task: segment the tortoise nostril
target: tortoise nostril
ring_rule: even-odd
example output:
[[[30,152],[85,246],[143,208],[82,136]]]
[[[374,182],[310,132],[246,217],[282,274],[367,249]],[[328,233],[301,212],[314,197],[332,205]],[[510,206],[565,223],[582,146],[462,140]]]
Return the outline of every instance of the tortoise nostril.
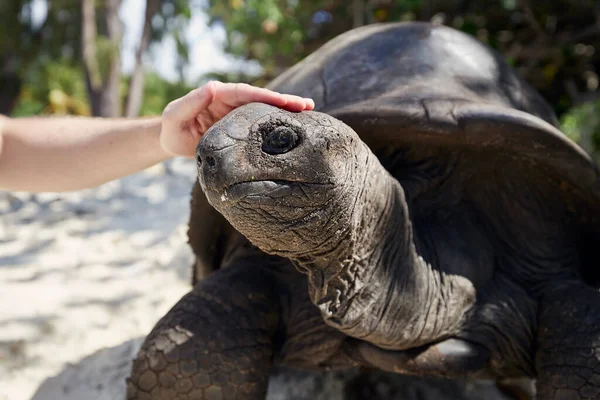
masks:
[[[200,155],[198,153],[196,156],[196,160],[197,166],[201,166],[202,164],[202,159]]]
[[[213,159],[215,158],[210,156],[206,158],[206,161],[209,167],[214,167],[216,163],[215,159]]]

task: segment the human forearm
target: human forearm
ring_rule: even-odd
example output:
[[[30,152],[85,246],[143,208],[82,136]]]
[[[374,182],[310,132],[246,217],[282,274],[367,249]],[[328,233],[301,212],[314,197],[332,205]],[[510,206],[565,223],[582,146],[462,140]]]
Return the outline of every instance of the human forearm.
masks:
[[[50,117],[48,118],[24,118],[0,120],[0,190],[39,192],[48,191],[54,192],[78,190],[95,186],[136,172],[169,158],[169,154],[164,151],[160,144],[159,138],[161,126],[161,118],[125,119],[109,119],[78,117]]]
[[[54,192],[78,190],[98,185],[136,172],[169,158],[173,155],[193,157],[198,143],[205,131],[217,121],[235,108],[251,102],[264,102],[293,112],[314,109],[314,101],[296,96],[282,94],[244,84],[224,83],[214,81],[191,91],[187,95],[169,102],[160,118],[144,119],[109,119],[82,117],[57,117],[10,119],[0,116],[0,190],[39,192]]]

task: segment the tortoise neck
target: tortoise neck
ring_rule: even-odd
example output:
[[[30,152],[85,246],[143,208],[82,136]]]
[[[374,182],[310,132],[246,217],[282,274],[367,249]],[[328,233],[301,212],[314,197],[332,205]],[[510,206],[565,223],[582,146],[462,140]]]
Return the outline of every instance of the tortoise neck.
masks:
[[[409,209],[404,190],[398,181],[388,173],[375,156],[370,153],[370,159],[366,164],[362,189],[358,194],[353,216],[341,231],[344,239],[340,241],[326,253],[304,261],[296,259],[297,266],[308,275],[309,293],[312,301],[320,310],[325,322],[348,335],[377,345],[382,348],[400,350],[422,346],[454,333],[462,323],[464,314],[471,306],[475,298],[475,293],[471,283],[467,278],[435,269],[417,251]]]
[[[403,189],[396,179],[392,177],[369,150],[368,160],[359,177],[364,183],[357,195],[353,212],[348,224],[342,228],[340,233],[342,240],[336,240],[335,246],[327,246],[327,249],[295,260],[297,268],[308,275],[309,291],[313,303],[319,307],[326,322],[352,336],[359,336],[365,327],[360,326],[365,314],[383,306],[391,291],[395,291],[392,286],[404,281],[409,282],[401,286],[426,290],[426,285],[420,285],[427,275],[415,249],[408,207]],[[352,335],[356,329],[358,335]]]

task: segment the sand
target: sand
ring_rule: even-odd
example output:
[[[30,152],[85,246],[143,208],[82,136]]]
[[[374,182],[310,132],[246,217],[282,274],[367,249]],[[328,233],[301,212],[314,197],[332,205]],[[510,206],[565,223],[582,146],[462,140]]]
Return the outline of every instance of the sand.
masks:
[[[87,399],[110,400],[123,398],[129,365],[144,337],[154,325],[190,287],[192,258],[186,235],[191,187],[195,178],[194,161],[178,159],[143,172],[93,189],[67,194],[44,194],[35,196],[19,193],[0,192],[0,363],[0,400],[29,400],[43,382],[34,400],[72,400]],[[362,398],[400,398],[405,400],[482,399],[506,400],[491,383],[455,383],[396,376],[376,376],[367,383],[360,375]],[[343,400],[348,390],[357,391],[353,370],[340,375],[320,372],[315,374],[275,373],[269,383],[268,400]]]
[[[189,288],[192,257],[187,242],[186,231],[191,187],[196,174],[193,160],[178,159],[100,187],[66,194],[43,194],[32,196],[27,194],[0,192],[0,384],[0,400],[29,400],[42,380],[58,373],[67,366],[102,348],[119,345],[129,339],[145,335],[157,321]]]

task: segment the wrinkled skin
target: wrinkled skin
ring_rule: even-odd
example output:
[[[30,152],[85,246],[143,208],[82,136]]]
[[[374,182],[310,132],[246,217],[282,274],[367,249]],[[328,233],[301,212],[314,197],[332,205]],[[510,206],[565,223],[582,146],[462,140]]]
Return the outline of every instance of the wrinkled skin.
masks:
[[[209,202],[241,233],[264,252],[291,259],[307,277],[311,301],[318,307],[326,323],[349,336],[389,350],[407,350],[451,337],[455,339],[437,347],[453,353],[465,349],[468,360],[484,361],[472,374],[499,376],[531,372],[533,361],[529,358],[531,342],[531,326],[535,324],[534,301],[523,289],[501,275],[492,280],[493,254],[481,252],[471,254],[456,246],[448,248],[446,242],[431,243],[431,232],[414,232],[407,201],[402,185],[381,165],[378,159],[349,127],[332,117],[316,112],[308,112],[296,115],[261,104],[251,104],[236,110],[210,130],[198,148],[199,180]],[[394,357],[362,343],[359,352],[379,367],[410,373],[410,366],[396,366]],[[471,220],[468,212],[457,207],[465,240],[476,240],[484,234],[484,229]],[[502,342],[498,336],[484,332],[491,325],[498,329],[513,325],[513,341],[504,348],[495,345]],[[488,292],[488,297],[475,307],[477,291]],[[283,146],[274,155],[268,152],[271,142]],[[418,253],[432,250],[439,256],[433,264],[429,255]],[[505,354],[517,354],[513,360],[507,360]],[[491,364],[502,358],[501,368]],[[486,309],[486,302],[492,302],[494,309]]]
[[[263,104],[250,104],[235,110],[208,131],[197,148],[199,185],[194,188],[189,237],[197,257],[195,287],[155,326],[135,360],[128,386],[128,399],[264,399],[269,371],[273,365],[326,368],[365,366],[406,374],[475,379],[537,378],[538,399],[583,399],[600,397],[600,295],[593,251],[597,243],[600,194],[598,172],[577,148],[566,141],[551,124],[555,122],[543,101],[498,60],[450,30],[416,23],[386,27],[367,27],[340,38],[277,80],[274,88],[316,98],[320,112],[289,113]],[[311,83],[322,73],[323,87]],[[502,78],[496,82],[494,72],[501,71]]]

